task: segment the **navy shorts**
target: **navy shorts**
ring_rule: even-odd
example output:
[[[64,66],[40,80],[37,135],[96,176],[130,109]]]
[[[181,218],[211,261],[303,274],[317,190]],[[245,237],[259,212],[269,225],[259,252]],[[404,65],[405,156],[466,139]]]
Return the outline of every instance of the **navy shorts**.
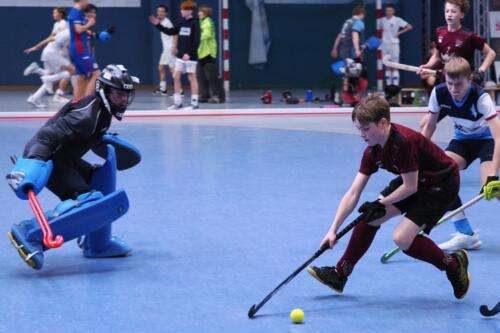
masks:
[[[445,150],[452,152],[462,157],[466,162],[466,169],[475,159],[479,158],[481,163],[488,161],[492,161],[493,157],[494,147],[494,139],[473,139],[459,140],[453,139]]]
[[[459,189],[459,176],[458,173],[454,176],[450,176],[447,181],[434,187],[425,188],[420,186],[417,192],[410,196],[398,202],[393,204],[404,216],[420,227],[425,226],[424,232],[428,234],[445,213],[451,209],[457,202]],[[390,182],[388,186],[381,192],[382,196],[386,197],[403,184],[402,178],[399,176]]]

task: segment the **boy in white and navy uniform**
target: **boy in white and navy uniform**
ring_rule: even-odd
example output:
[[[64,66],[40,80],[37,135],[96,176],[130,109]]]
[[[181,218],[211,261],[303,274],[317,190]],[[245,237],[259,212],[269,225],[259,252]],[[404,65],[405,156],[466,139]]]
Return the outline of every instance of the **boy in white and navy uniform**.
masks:
[[[461,170],[466,169],[475,159],[480,158],[480,170],[482,187],[481,191],[498,184],[498,174],[500,166],[500,121],[497,116],[496,108],[489,94],[476,84],[471,82],[471,69],[469,63],[462,57],[453,57],[445,66],[444,70],[446,82],[438,85],[432,91],[429,103],[429,114],[422,128],[422,134],[428,138],[432,136],[439,120],[447,116],[452,118],[455,126],[454,137],[446,149],[446,153],[455,160]],[[439,245],[443,250],[452,251],[459,249],[478,249],[481,245],[477,231],[473,231],[465,214],[461,213],[453,219],[457,233],[451,240]],[[460,207],[461,202],[457,202],[453,209]],[[492,198],[485,195],[486,200]]]
[[[395,9],[394,5],[387,5],[385,9],[386,16],[379,21],[379,29],[382,29],[382,42],[381,46],[382,56],[391,55],[391,61],[399,62],[400,52],[400,43],[399,36],[404,33],[412,29],[412,26],[400,17],[395,16]],[[386,85],[399,85],[399,70],[386,67],[385,70],[385,75]]]

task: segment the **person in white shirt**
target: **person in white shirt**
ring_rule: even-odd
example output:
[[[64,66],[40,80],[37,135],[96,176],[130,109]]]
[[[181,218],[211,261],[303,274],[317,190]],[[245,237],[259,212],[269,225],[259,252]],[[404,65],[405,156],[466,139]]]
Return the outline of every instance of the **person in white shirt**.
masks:
[[[399,36],[404,33],[412,29],[412,26],[400,17],[395,16],[395,6],[390,4],[385,7],[385,12],[386,16],[379,21],[380,26],[377,28],[382,29],[382,42],[381,49],[383,57],[387,55],[391,55],[391,61],[399,62],[400,52],[400,43]],[[385,72],[386,86],[393,85],[399,86],[399,72],[398,70],[386,67]]]
[[[163,50],[159,60],[158,69],[160,81],[159,88],[153,93],[155,94],[165,96],[167,95],[167,87],[166,82],[167,74],[167,70],[172,74],[174,69],[175,61],[175,57],[173,53],[173,43],[175,36],[171,36],[164,33],[160,32]],[[156,16],[160,21],[161,25],[167,28],[174,28],[173,24],[167,16],[168,14],[168,6],[160,4],[156,8]]]
[[[43,63],[43,69],[35,62],[31,63],[24,71],[25,76],[32,74],[38,74],[43,82],[42,86],[33,94],[28,97],[27,101],[37,107],[46,107],[40,100],[47,93],[53,93],[53,84],[59,81],[59,87],[54,95],[54,101],[59,102],[65,102],[69,101],[63,96],[71,75],[74,71],[73,67],[70,62],[68,53],[69,43],[69,32],[68,25],[65,19],[66,11],[64,7],[55,7],[52,14],[55,22],[51,34],[45,39],[36,45],[25,50],[26,55],[43,48],[41,56],[41,60]]]

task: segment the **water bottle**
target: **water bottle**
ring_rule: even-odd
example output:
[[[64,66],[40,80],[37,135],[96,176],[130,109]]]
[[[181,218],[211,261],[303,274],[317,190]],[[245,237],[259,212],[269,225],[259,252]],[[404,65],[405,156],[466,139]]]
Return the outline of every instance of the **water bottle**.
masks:
[[[312,90],[307,90],[306,92],[306,96],[305,100],[307,103],[311,103],[313,100],[313,94]]]

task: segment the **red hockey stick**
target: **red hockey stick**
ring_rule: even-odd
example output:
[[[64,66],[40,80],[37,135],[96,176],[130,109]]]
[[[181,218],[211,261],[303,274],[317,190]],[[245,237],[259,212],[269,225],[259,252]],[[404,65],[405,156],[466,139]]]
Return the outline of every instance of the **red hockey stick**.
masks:
[[[64,242],[63,236],[58,235],[54,240],[52,230],[46,218],[42,208],[35,194],[32,190],[28,190],[28,199],[31,207],[34,213],[36,219],[42,231],[44,237],[43,242],[47,248],[57,248],[61,246]],[[10,158],[13,164],[15,164],[17,160],[17,156],[11,156]]]
[[[64,243],[64,239],[61,235],[57,235],[55,239],[54,239],[52,230],[46,218],[42,208],[34,192],[30,190],[28,193],[28,197],[30,205],[35,215],[36,219],[39,224],[42,231],[44,237],[43,240],[44,244],[49,248],[58,248]]]

